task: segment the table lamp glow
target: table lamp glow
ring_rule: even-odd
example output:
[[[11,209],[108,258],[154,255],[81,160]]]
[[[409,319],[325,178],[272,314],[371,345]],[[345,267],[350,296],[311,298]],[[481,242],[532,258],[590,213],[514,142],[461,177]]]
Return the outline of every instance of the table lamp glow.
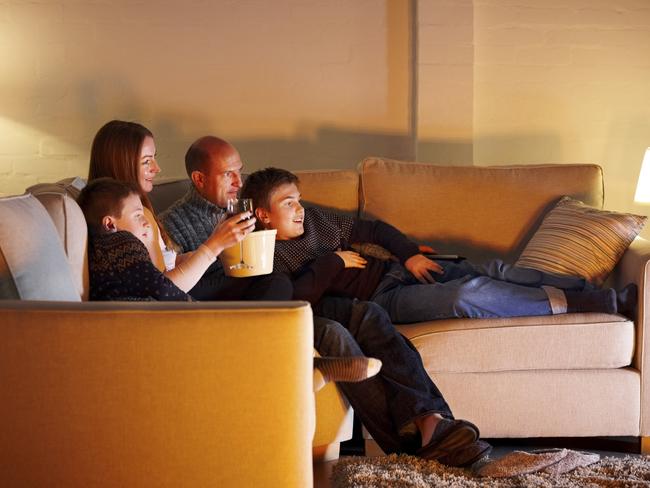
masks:
[[[642,164],[638,180],[634,201],[638,203],[650,203],[650,148],[648,148],[645,153]]]

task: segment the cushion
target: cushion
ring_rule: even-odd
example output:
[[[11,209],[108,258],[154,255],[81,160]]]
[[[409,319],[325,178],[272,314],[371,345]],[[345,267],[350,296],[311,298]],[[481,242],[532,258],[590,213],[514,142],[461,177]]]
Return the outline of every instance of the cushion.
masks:
[[[0,262],[0,298],[5,299],[75,301],[81,301],[72,273],[56,229],[43,205],[31,194],[0,199],[0,252],[2,256]]]
[[[356,216],[358,210],[359,194],[359,176],[356,171],[346,170],[303,170],[294,172],[300,181],[299,186],[302,198],[306,204],[314,204],[326,208],[339,210]]]
[[[593,164],[555,164],[477,167],[443,166],[424,163],[410,163],[378,158],[368,158],[361,163],[359,170],[361,174],[361,200],[360,209],[364,218],[380,219],[393,225],[420,243],[429,244],[442,254],[460,254],[478,263],[496,257],[511,262],[515,261],[549,209],[563,196],[569,195],[590,205],[601,207],[603,202],[603,187],[602,168]]]
[[[45,208],[56,228],[71,268],[78,292],[83,300],[87,300],[89,285],[87,259],[87,228],[84,216],[76,201],[81,189],[85,186],[85,181],[78,177],[65,179],[55,183],[47,183],[30,186],[27,191],[35,196]]]
[[[632,241],[642,229],[647,217],[630,214],[595,209],[569,197],[564,197],[558,203],[546,216],[539,228],[525,247],[516,265],[536,269],[554,274],[581,276],[597,285],[601,285],[612,270]]]

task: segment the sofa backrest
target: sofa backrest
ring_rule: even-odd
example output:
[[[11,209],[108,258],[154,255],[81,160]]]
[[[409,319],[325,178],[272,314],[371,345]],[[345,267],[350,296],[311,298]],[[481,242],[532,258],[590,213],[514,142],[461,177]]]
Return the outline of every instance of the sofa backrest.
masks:
[[[353,170],[305,170],[294,172],[300,180],[300,190],[303,201],[309,204],[314,204],[323,207],[340,210],[357,216],[359,205],[359,174]]]
[[[89,283],[87,249],[87,225],[82,211],[76,201],[81,190],[85,185],[85,181],[78,178],[70,178],[54,183],[43,183],[28,188],[27,192],[35,196],[46,209],[56,229],[67,258],[78,293],[82,300],[87,301],[89,292]]]
[[[369,158],[360,163],[361,198],[360,208],[362,217],[383,220],[394,225],[415,240],[432,245],[438,252],[461,254],[477,261],[499,256],[509,262],[516,259],[547,211],[565,194],[601,209],[604,198],[602,168],[593,164],[556,164],[478,167],[455,167],[418,163],[410,163],[378,158]]]
[[[431,244],[438,252],[460,254],[477,261],[497,257],[514,262],[548,210],[565,194],[596,208],[602,208],[604,197],[602,168],[594,164],[557,164],[475,167],[443,166],[424,163],[404,162],[379,158],[368,158],[359,165],[358,170],[311,170],[295,171],[300,180],[300,189],[303,201],[371,219],[381,219],[394,225],[418,242]],[[158,184],[150,196],[155,208],[160,211],[184,194],[190,184],[188,179]]]
[[[81,301],[80,294],[55,226],[43,205],[32,195],[28,193],[24,195],[0,198],[0,299],[71,301]]]

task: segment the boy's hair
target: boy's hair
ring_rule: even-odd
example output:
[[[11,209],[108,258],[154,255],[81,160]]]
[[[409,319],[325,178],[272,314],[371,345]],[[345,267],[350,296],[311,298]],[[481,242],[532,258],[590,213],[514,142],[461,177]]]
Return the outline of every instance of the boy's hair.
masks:
[[[294,174],[286,170],[272,167],[252,172],[246,179],[241,190],[241,197],[253,199],[254,208],[263,208],[268,210],[270,207],[270,197],[272,192],[280,186],[284,184],[294,184],[298,185],[299,181],[298,177]]]
[[[112,216],[117,218],[121,218],[123,207],[123,201],[132,194],[140,195],[139,189],[135,184],[124,182],[108,177],[102,177],[90,181],[87,186],[82,189],[77,201],[84,214],[90,234],[100,234],[106,232],[102,224],[103,217]]]

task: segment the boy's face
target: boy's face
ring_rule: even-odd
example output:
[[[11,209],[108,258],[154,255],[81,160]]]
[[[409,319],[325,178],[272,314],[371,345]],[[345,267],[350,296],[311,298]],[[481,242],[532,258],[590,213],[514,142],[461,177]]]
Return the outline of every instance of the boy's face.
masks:
[[[270,195],[270,209],[261,209],[258,215],[267,229],[277,229],[276,240],[287,240],[299,237],[304,233],[304,228],[303,224],[305,211],[300,202],[301,195],[296,185],[291,183],[278,186]]]
[[[131,194],[122,201],[122,211],[120,217],[108,216],[104,218],[104,227],[110,231],[129,231],[134,235],[142,242],[146,245],[151,239],[153,235],[151,225],[145,217],[142,204],[140,198],[137,194]]]

